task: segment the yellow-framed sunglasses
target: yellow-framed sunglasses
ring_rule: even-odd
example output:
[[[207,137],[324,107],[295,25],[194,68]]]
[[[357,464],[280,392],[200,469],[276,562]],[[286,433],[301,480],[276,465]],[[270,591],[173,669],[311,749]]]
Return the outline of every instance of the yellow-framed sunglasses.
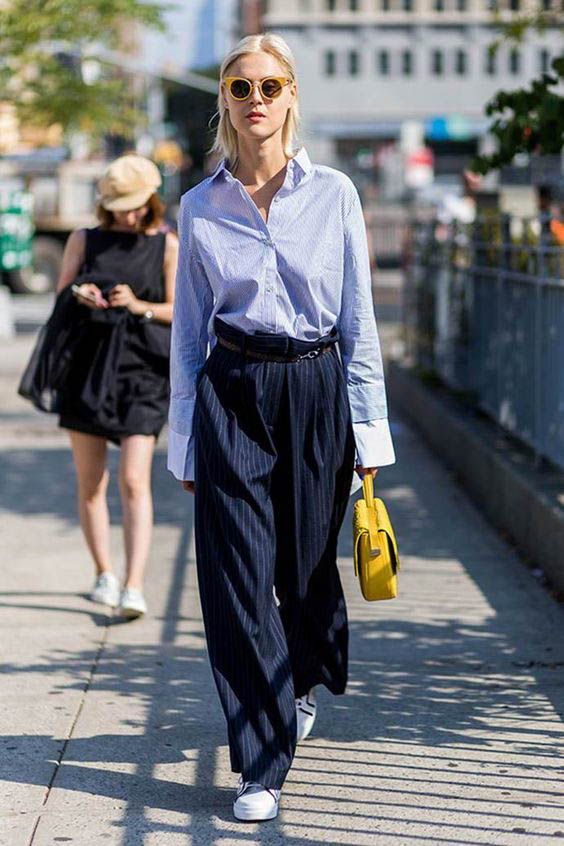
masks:
[[[255,82],[245,78],[239,77],[224,77],[223,82],[224,82],[231,97],[238,101],[244,101],[249,98],[253,90],[255,84],[259,86],[263,98],[268,99],[275,99],[281,94],[284,87],[294,81],[293,78],[269,76]]]

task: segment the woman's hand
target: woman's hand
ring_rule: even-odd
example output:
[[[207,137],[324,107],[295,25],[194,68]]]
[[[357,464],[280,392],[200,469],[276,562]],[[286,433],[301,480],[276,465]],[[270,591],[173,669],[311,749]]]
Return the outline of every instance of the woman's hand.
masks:
[[[193,494],[195,493],[195,482],[193,481],[182,481],[182,486],[185,491],[190,492]]]
[[[380,468],[370,467],[372,468],[367,468],[360,465],[356,465],[355,468],[356,472],[362,477],[367,473],[371,474],[374,479]]]
[[[141,309],[141,302],[135,295],[129,285],[125,284],[119,284],[112,288],[108,296],[109,303],[111,307],[125,307],[130,313],[135,314],[143,313],[145,309]]]
[[[108,302],[104,298],[100,289],[93,283],[83,283],[78,287],[78,291],[74,294],[81,304],[93,309],[104,309],[108,308]]]

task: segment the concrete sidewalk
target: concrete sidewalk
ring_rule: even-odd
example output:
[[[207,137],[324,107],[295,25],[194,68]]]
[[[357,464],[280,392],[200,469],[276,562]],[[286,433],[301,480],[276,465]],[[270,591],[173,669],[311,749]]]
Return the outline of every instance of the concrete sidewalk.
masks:
[[[4,665],[0,679],[0,845],[5,846],[53,846],[60,843],[153,846],[288,844],[376,844],[384,846],[564,843],[564,612],[491,529],[413,431],[399,419],[392,419],[398,463],[381,471],[378,486],[396,525],[402,558],[401,597],[391,602],[368,604],[361,599],[352,571],[349,513],[339,549],[351,620],[350,683],[346,696],[334,697],[320,689],[320,714],[313,736],[302,744],[283,792],[281,817],[272,823],[245,825],[232,820],[231,805],[235,777],[229,770],[224,723],[208,666],[197,595],[192,532],[192,500],[167,473],[162,443],[154,467],[156,524],[147,589],[151,614],[144,620],[124,624],[84,598],[91,582],[90,566],[75,516],[73,467],[66,439],[48,416],[40,416],[12,394],[29,342],[26,337],[0,351],[0,510],[1,532],[0,637]],[[111,489],[116,565],[121,568],[118,497],[114,478]]]

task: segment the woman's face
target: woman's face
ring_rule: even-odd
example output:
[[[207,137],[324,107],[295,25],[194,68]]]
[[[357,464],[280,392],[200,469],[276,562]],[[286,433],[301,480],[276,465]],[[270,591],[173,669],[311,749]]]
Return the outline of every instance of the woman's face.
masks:
[[[114,223],[118,226],[122,228],[138,229],[148,211],[148,205],[144,205],[133,210],[121,211],[116,211],[112,212],[114,219]]]
[[[251,140],[264,139],[273,135],[283,127],[289,109],[295,99],[297,91],[295,81],[284,86],[280,95],[271,99],[264,97],[259,86],[255,84],[247,100],[239,101],[231,96],[226,86],[222,83],[221,87],[224,105],[228,109],[232,125],[239,135]],[[240,56],[228,69],[226,76],[244,77],[253,83],[270,76],[288,78],[288,73],[273,55],[262,52]]]

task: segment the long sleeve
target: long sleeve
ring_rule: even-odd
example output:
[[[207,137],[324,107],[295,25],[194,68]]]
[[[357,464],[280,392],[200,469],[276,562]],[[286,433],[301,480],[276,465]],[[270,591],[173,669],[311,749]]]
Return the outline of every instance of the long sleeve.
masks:
[[[346,378],[357,452],[356,462],[361,465],[378,467],[392,464],[396,461],[388,420],[388,414],[382,357],[372,298],[371,274],[365,222],[358,192],[351,183],[351,195],[344,221],[344,272],[342,302],[338,325],[340,333],[340,349]]]
[[[194,469],[192,426],[196,395],[197,378],[207,356],[208,340],[208,323],[213,307],[213,294],[201,265],[195,257],[192,245],[192,230],[189,209],[184,197],[181,202],[179,214],[179,257],[175,288],[175,297],[172,326],[170,367],[171,399],[169,412],[168,469],[180,480],[194,480]]]

